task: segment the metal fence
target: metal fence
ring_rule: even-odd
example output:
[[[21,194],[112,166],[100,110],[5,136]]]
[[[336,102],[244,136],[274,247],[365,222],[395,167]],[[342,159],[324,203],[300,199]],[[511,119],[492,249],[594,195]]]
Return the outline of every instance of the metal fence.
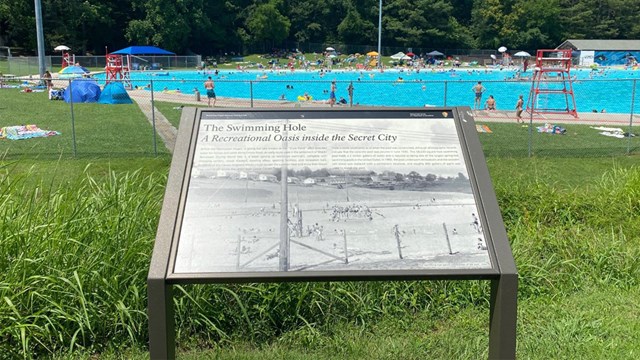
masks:
[[[354,54],[356,53],[365,54],[370,51],[378,51],[377,45],[354,44],[328,43],[303,43],[287,42],[282,47],[274,49],[260,44],[248,46],[245,49],[247,53],[264,54],[270,54],[274,52],[300,51],[304,53],[321,53],[330,47],[343,54]],[[381,46],[382,55],[387,56],[400,52],[412,52],[418,55],[423,55],[436,50],[446,55],[444,56],[471,58],[488,58],[492,54],[497,55],[501,54],[495,49],[480,49],[458,48],[409,47],[395,46],[385,46]],[[532,54],[536,54],[534,49],[509,49],[509,53],[515,53],[519,51],[526,51]]]
[[[183,56],[155,56],[137,55],[132,57],[132,68],[136,70],[145,68],[157,70],[161,69],[166,70],[187,69],[192,70],[201,65],[202,59],[201,55]],[[39,65],[37,57],[8,57],[8,73],[14,75],[21,76],[30,75],[39,76]],[[76,63],[83,67],[104,69],[106,65],[106,56],[76,56],[71,59]],[[48,69],[60,69],[62,65],[62,56],[45,56],[45,67]]]
[[[42,127],[62,132],[62,136],[54,141],[37,143],[43,146],[30,146],[28,142],[20,143],[0,139],[0,146],[5,157],[26,155],[85,156],[103,155],[116,156],[154,156],[172,151],[183,106],[227,108],[294,108],[315,107],[330,108],[329,99],[330,80],[294,81],[260,79],[247,81],[215,80],[217,99],[208,99],[203,84],[205,77],[191,80],[176,80],[157,76],[133,83],[133,88],[127,92],[134,102],[130,105],[88,104],[49,100],[45,88],[42,93],[20,93],[28,86],[32,87],[39,81],[35,80],[2,79],[4,86],[20,86],[0,89],[0,104],[8,104],[14,114],[13,120],[4,115],[0,120],[1,127],[33,122]],[[516,122],[515,105],[519,94],[523,94],[526,102],[532,82],[512,81],[482,81],[487,89],[483,101],[491,94],[496,100],[496,110],[477,109],[473,111],[485,153],[488,157],[593,157],[635,155],[640,154],[640,140],[632,134],[638,131],[637,107],[640,103],[637,80],[584,80],[574,85],[578,107],[578,118],[565,114],[523,113],[524,124]],[[336,99],[344,99],[345,104],[335,103],[334,108],[354,107],[429,106],[468,106],[473,108],[475,98],[471,89],[476,81],[456,81],[400,82],[363,80],[355,82],[337,81]],[[65,88],[72,93],[71,80],[53,80],[54,89]],[[34,100],[18,110],[11,104],[12,98],[20,100],[30,97]],[[353,98],[349,97],[347,89],[350,84],[354,86]],[[589,98],[593,108],[580,108]]]

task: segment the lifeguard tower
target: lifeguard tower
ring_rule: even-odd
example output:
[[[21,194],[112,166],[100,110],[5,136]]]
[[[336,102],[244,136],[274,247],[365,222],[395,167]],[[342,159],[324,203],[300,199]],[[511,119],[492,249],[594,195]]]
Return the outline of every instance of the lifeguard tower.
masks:
[[[71,54],[67,51],[63,51],[62,54],[62,62],[61,66],[63,70],[66,66],[71,66],[75,64],[75,54]]]
[[[125,87],[131,89],[130,66],[131,62],[128,54],[125,58],[125,56],[116,54],[106,54],[106,64],[105,68],[106,76],[106,84],[112,81],[117,81],[122,82]]]
[[[570,73],[571,61],[571,49],[538,49],[536,56],[536,60],[532,84],[527,105],[527,111],[539,114],[569,114],[576,118],[578,117]]]
[[[69,51],[71,50],[68,46],[64,45],[59,45],[54,48],[54,51],[61,51],[61,57],[62,59],[61,64],[61,68],[63,69],[67,67],[75,64],[75,54],[71,54]]]

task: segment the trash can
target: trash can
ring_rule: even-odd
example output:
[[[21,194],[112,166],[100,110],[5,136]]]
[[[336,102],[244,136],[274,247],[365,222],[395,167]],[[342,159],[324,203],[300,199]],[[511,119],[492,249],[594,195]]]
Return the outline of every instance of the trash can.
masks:
[[[194,89],[195,97],[196,101],[199,102],[201,101],[201,96],[199,91],[196,87],[196,89]]]

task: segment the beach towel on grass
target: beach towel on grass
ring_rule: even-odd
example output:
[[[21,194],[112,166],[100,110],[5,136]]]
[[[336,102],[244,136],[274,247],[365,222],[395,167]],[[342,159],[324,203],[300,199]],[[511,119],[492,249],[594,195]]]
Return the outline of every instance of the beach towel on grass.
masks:
[[[13,126],[3,127],[0,130],[0,139],[18,140],[34,138],[39,137],[47,137],[61,134],[56,131],[47,130],[43,130],[37,127],[37,125],[30,124],[30,125]]]
[[[484,125],[476,124],[476,129],[478,133],[492,133],[492,130],[486,125]]]
[[[537,127],[537,131],[540,133],[556,134],[560,134],[562,135],[566,134],[566,129],[557,125],[547,123],[543,126],[541,126]]]

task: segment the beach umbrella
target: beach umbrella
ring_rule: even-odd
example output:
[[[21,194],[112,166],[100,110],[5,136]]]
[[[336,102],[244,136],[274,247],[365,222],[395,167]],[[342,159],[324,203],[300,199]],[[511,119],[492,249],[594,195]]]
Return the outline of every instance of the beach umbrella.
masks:
[[[415,55],[415,54],[411,52],[409,52],[405,54],[407,55],[405,56],[414,57]]]
[[[376,56],[380,55],[377,53],[379,52],[373,51],[369,52],[365,55],[370,56]]]
[[[327,47],[326,50],[327,51],[335,51],[335,48],[331,47]]]
[[[438,51],[435,50],[426,54],[429,56],[444,56],[444,54]]]
[[[507,48],[504,46],[502,46],[498,48],[498,52],[503,53],[507,51]]]
[[[531,55],[529,53],[524,51],[521,51],[516,53],[512,56],[521,57],[530,57]]]
[[[81,77],[86,74],[90,73],[91,72],[87,69],[81,66],[68,66],[57,72],[59,73],[61,78],[70,78]]]
[[[54,51],[69,51],[70,49],[70,48],[64,45],[59,45],[54,48]]]
[[[403,52],[399,52],[395,54],[390,56],[390,58],[395,60],[399,60],[406,56]]]

